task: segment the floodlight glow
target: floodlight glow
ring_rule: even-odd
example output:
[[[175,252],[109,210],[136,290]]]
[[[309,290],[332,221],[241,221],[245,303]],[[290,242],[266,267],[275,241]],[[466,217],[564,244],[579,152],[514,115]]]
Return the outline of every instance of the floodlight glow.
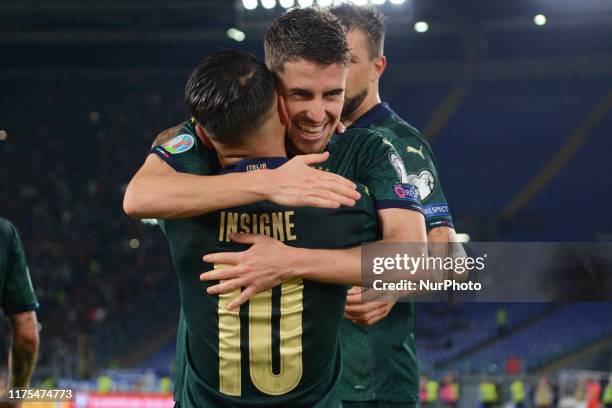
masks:
[[[333,0],[318,0],[317,2],[318,6],[323,7],[328,7],[332,5],[333,4]]]
[[[279,0],[279,4],[284,8],[286,9],[290,8],[294,6],[294,0]]]
[[[337,6],[342,4],[346,2],[346,0],[334,0],[333,2],[334,6]]]
[[[313,4],[313,0],[298,0],[298,3],[300,7],[311,7]]]
[[[263,8],[268,9],[273,9],[276,5],[276,1],[274,0],[261,0],[261,5],[262,3]]]
[[[419,33],[423,33],[428,31],[429,27],[428,23],[423,21],[417,21],[414,26],[414,30]]]
[[[544,14],[539,14],[534,17],[534,23],[539,26],[542,26],[546,24],[547,20],[546,16],[542,15]]]
[[[381,5],[385,4],[386,0],[370,0],[372,4],[377,5]]]
[[[242,42],[245,38],[245,33],[235,28],[229,28],[227,32],[227,36],[232,39],[238,42]]]
[[[471,238],[469,234],[465,233],[457,233],[456,236],[458,242],[465,243],[470,242]]]
[[[358,6],[363,6],[367,5],[368,1],[369,0],[352,0],[352,4],[353,3]]]
[[[393,4],[402,4],[406,1],[404,0],[391,0],[389,1]]]
[[[258,4],[257,0],[242,0],[243,7],[247,10],[251,10],[256,9]]]

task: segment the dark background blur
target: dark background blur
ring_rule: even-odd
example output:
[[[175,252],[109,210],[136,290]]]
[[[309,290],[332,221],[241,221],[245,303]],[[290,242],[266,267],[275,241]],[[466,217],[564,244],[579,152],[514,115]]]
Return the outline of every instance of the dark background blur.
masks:
[[[261,56],[264,29],[284,8],[245,10],[242,1],[101,0],[27,1],[0,1],[0,216],[13,220],[22,235],[39,301],[43,343],[39,376],[86,378],[101,368],[112,366],[169,368],[177,315],[176,284],[164,238],[156,228],[127,218],[121,208],[124,186],[144,160],[157,133],[188,118],[182,100],[185,81],[198,60],[221,48],[242,48]],[[458,230],[474,241],[608,241],[612,240],[612,191],[610,155],[612,142],[612,2],[603,0],[409,0],[399,5],[387,2],[379,7],[387,16],[386,54],[390,63],[381,85],[381,96],[406,120],[421,130],[434,147],[441,181]],[[425,366],[447,367],[482,349],[474,346],[496,338],[495,325],[489,330],[474,330],[473,322],[488,320],[478,313],[496,314],[499,304],[455,312],[424,305],[421,344]],[[520,357],[540,367],[612,335],[611,306],[603,305],[592,314],[608,313],[598,333],[567,340],[553,356],[542,357],[537,349]],[[528,307],[516,310],[517,333],[528,340],[543,329],[529,324],[549,321],[563,311],[578,318],[586,312],[567,306],[561,311]],[[507,356],[493,352],[482,357],[476,370]],[[246,35],[241,43],[228,37],[230,27]],[[415,32],[416,22],[427,22],[427,32]],[[546,17],[545,25],[534,24],[538,13]],[[453,335],[468,336],[467,344]],[[525,352],[527,346],[517,346],[517,353]]]

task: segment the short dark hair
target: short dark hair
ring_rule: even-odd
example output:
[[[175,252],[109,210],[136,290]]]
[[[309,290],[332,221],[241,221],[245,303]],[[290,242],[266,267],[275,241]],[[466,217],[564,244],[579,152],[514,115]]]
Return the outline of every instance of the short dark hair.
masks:
[[[338,63],[346,67],[350,64],[350,56],[347,43],[345,30],[336,17],[327,11],[316,7],[297,8],[283,14],[272,22],[266,33],[264,45],[266,63],[272,72],[281,72],[285,63],[302,59],[322,65],[329,65]]]
[[[377,8],[370,6],[358,6],[354,4],[344,3],[330,9],[330,12],[337,17],[348,32],[354,29],[359,29],[366,35],[368,42],[368,47],[370,59],[372,59],[383,55],[385,31],[384,20],[384,16]]]
[[[241,143],[247,129],[259,127],[268,117],[275,99],[275,88],[274,77],[265,65],[249,52],[230,50],[225,50],[213,54],[202,61],[193,72],[187,83],[185,90],[185,102],[190,113],[209,135],[215,140],[232,145]]]

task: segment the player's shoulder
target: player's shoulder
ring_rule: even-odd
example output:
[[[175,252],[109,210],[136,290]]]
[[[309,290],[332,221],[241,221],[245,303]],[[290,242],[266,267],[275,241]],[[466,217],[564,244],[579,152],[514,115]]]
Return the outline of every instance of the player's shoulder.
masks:
[[[395,147],[379,131],[365,128],[346,129],[345,133],[338,135],[330,141],[328,148],[332,159],[339,162],[348,161],[354,162],[362,160],[369,157],[375,157],[389,154],[395,151]]]
[[[12,222],[7,219],[0,217],[0,246],[3,248],[14,248],[20,245],[20,242],[18,238],[18,233],[16,228]]]
[[[377,129],[363,128],[349,128],[343,134],[335,135],[331,142],[334,143],[338,146],[358,146],[360,147],[376,145],[385,145],[387,142],[382,132]]]
[[[422,158],[425,159],[425,156],[433,156],[433,152],[430,145],[418,129],[393,112],[393,114],[383,122],[377,124],[376,129],[385,137],[392,139],[393,143],[397,141],[405,145],[408,152],[421,153]]]
[[[160,144],[156,145],[150,151],[177,171],[203,175],[211,174],[217,171],[219,166],[217,157],[215,151],[205,145],[198,135],[195,129],[196,124],[192,119],[177,125],[177,129],[172,137]]]
[[[153,151],[161,152],[165,155],[177,156],[189,151],[196,147],[195,151],[199,150],[200,141],[195,130],[195,123],[192,118],[164,131],[158,135],[153,146]]]
[[[196,136],[194,120],[192,119],[182,122],[163,131],[158,134],[153,143],[151,147],[162,145],[166,143],[175,138],[181,134],[188,134],[194,137]]]
[[[13,235],[16,230],[16,229],[12,222],[11,222],[7,219],[0,217],[0,233],[3,237],[7,237],[11,235]]]
[[[395,137],[418,144],[429,146],[429,145],[419,130],[395,113],[393,113],[384,121],[378,124],[377,129],[385,133],[392,133]]]

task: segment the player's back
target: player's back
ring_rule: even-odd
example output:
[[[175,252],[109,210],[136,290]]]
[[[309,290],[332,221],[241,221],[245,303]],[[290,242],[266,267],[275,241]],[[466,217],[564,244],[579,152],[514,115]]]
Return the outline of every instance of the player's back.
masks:
[[[337,352],[338,326],[341,320],[345,294],[345,287],[304,282],[301,290],[291,286],[283,292],[291,296],[282,298],[277,290],[273,291],[271,312],[265,315],[267,331],[274,334],[258,338],[265,342],[257,344],[267,350],[261,353],[250,353],[250,320],[251,306],[242,307],[240,314],[228,315],[222,307],[220,315],[217,298],[205,294],[206,285],[198,280],[199,273],[212,267],[203,263],[201,258],[205,253],[247,249],[228,242],[227,233],[235,230],[256,233],[270,233],[290,245],[307,248],[344,248],[381,238],[376,210],[388,208],[405,208],[420,211],[416,190],[411,186],[400,184],[399,170],[393,160],[394,149],[378,133],[365,129],[351,129],[343,135],[333,137],[328,146],[331,158],[317,167],[339,174],[365,186],[360,186],[361,198],[353,209],[344,207],[338,210],[288,209],[268,203],[253,207],[227,210],[190,220],[160,221],[169,238],[175,267],[179,273],[182,301],[186,321],[180,325],[188,328],[178,336],[187,340],[177,342],[177,377],[175,398],[183,406],[208,406],[335,407],[339,361]],[[278,349],[289,350],[280,339],[280,330],[282,319],[282,299],[293,300],[293,293],[302,293],[301,361],[301,377],[295,388],[275,397],[265,385],[261,385],[260,377],[285,381],[293,371],[284,372]],[[187,121],[181,129],[178,136],[152,151],[177,171],[203,175],[217,174],[218,170],[215,152],[205,148],[197,136],[193,121]],[[265,161],[246,161],[235,171],[246,171],[282,164],[286,159]],[[250,364],[250,358],[259,354],[271,356],[272,362]],[[193,307],[189,317],[186,307],[187,299],[206,303],[205,307]],[[276,391],[288,389],[286,385],[276,383]],[[229,340],[219,344],[219,326],[224,340]],[[199,325],[194,323],[197,318],[207,323]],[[195,340],[201,341],[203,347],[195,346]],[[230,335],[224,328],[234,328]],[[240,352],[236,353],[236,337]],[[184,275],[181,270],[191,270]]]
[[[363,198],[355,207],[333,210],[306,208],[288,208],[265,202],[218,211],[197,218],[164,221],[164,229],[169,241],[173,260],[179,279],[181,299],[187,329],[186,342],[186,367],[184,390],[180,399],[183,406],[246,407],[258,406],[273,407],[335,407],[339,398],[337,388],[340,366],[338,330],[342,317],[347,287],[304,280],[295,280],[258,294],[238,311],[228,311],[225,306],[237,293],[217,297],[206,294],[206,288],[212,284],[199,281],[199,273],[214,266],[202,262],[202,255],[215,252],[244,250],[245,246],[230,242],[229,235],[233,232],[259,233],[271,236],[288,245],[305,248],[344,248],[379,239],[375,206],[362,189]],[[286,162],[284,158],[244,160],[229,171],[243,171],[265,167],[272,168]]]

